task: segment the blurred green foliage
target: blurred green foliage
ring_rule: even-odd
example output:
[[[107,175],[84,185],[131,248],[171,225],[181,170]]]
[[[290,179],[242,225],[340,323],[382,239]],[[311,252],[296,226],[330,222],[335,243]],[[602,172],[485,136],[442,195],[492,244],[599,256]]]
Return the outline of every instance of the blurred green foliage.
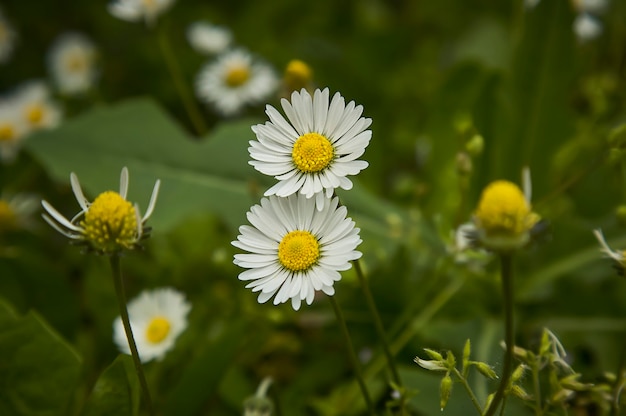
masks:
[[[145,365],[156,408],[165,415],[241,415],[242,404],[266,375],[276,380],[270,391],[279,415],[361,415],[364,409],[336,322],[324,296],[296,313],[287,305],[257,304],[255,295],[244,289],[232,260],[237,228],[271,182],[248,166],[247,142],[255,137],[249,126],[265,120],[261,105],[235,120],[222,120],[207,110],[208,135],[195,138],[155,40],[158,31],[168,36],[189,86],[205,59],[190,49],[183,34],[189,23],[203,18],[232,28],[236,41],[280,69],[292,58],[304,59],[315,70],[315,82],[365,106],[364,115],[373,119],[373,138],[364,157],[371,165],[340,198],[362,231],[365,268],[406,386],[419,392],[410,402],[413,414],[439,415],[439,377],[412,363],[425,347],[461,353],[466,338],[472,340],[473,356],[498,368],[502,355],[501,304],[496,260],[472,269],[449,252],[454,228],[469,219],[482,187],[503,177],[518,183],[523,165],[532,168],[534,209],[551,222],[551,239],[520,253],[515,262],[517,344],[533,350],[545,326],[558,335],[569,354],[570,363],[588,383],[600,380],[605,372],[617,372],[626,346],[626,282],[601,255],[591,230],[601,226],[614,249],[626,248],[618,207],[626,202],[625,162],[620,145],[608,140],[612,130],[626,123],[626,2],[614,0],[602,18],[604,31],[598,39],[580,43],[573,33],[574,6],[566,0],[542,0],[535,9],[525,9],[522,2],[370,0],[300,2],[290,0],[219,2],[179,0],[154,29],[118,20],[106,12],[106,2],[59,1],[3,3],[2,8],[20,36],[12,61],[0,68],[0,90],[8,91],[25,80],[46,77],[45,52],[56,35],[74,29],[89,35],[100,49],[100,81],[92,96],[65,100],[66,120],[60,128],[30,138],[15,164],[0,166],[0,187],[3,191],[36,193],[70,217],[79,209],[69,187],[69,172],[76,172],[90,199],[105,189],[116,189],[120,167],[130,167],[130,199],[145,209],[155,179],[164,182],[144,251],[127,255],[122,261],[131,297],[149,287],[172,286],[185,293],[193,306],[189,326],[163,361]],[[119,357],[112,341],[112,323],[119,311],[105,258],[85,256],[36,217],[33,228],[1,236],[0,297],[7,302],[0,310],[0,415],[136,414],[138,390],[127,357]],[[335,285],[371,391],[381,410],[391,396],[382,353],[353,270]],[[444,414],[466,416],[470,403],[459,385],[455,385]],[[459,156],[474,133],[484,138],[484,151],[459,170]],[[497,385],[477,377],[469,379],[481,400]],[[573,397],[569,414],[592,414],[583,397]],[[532,414],[515,399],[510,398],[506,415]]]

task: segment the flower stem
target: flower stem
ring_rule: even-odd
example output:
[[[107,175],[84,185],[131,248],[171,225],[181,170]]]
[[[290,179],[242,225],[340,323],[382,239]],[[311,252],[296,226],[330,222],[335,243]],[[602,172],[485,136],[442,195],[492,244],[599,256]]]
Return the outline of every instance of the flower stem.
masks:
[[[167,66],[179,96],[191,122],[197,134],[201,136],[208,130],[197,104],[188,88],[186,83],[181,73],[180,67],[174,55],[165,30],[161,29],[158,34],[158,43]]]
[[[111,254],[110,261],[114,283],[119,305],[121,318],[129,345],[142,392],[147,410],[150,415],[154,415],[154,412],[148,387],[131,328],[127,307],[126,297],[120,264],[120,258],[119,254]]]
[[[509,383],[512,368],[514,343],[513,302],[512,262],[512,255],[509,253],[504,253],[500,255],[501,265],[501,274],[504,309],[505,331],[505,351],[503,369],[500,384],[493,399],[484,416],[493,416],[504,396]]]
[[[328,296],[338,321],[345,341],[351,363],[355,372],[357,380],[370,415],[375,415],[374,407],[365,383],[363,376],[354,348],[347,326],[345,319],[341,310],[334,297],[335,296]]]
[[[459,372],[457,368],[452,369],[457,377],[458,377],[469,396],[474,406],[478,412],[479,415],[482,415],[482,409],[466,378]]]
[[[380,315],[377,308],[367,281],[362,270],[359,260],[357,259],[351,263],[353,263],[357,275],[368,306],[369,310],[374,322],[378,337],[382,345],[385,356],[395,384],[399,387],[402,387],[402,385],[389,345]]]

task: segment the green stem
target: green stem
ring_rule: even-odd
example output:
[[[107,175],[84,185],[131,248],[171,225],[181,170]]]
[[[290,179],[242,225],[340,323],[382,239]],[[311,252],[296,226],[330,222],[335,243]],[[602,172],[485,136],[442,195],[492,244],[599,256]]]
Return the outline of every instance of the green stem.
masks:
[[[352,261],[363,292],[365,296],[366,302],[374,322],[378,337],[382,345],[385,356],[395,384],[399,387],[403,386],[392,355],[382,321],[374,300],[366,278],[364,274],[359,260]]]
[[[128,313],[126,297],[120,264],[120,258],[119,254],[111,254],[110,261],[114,283],[119,305],[121,318],[129,345],[135,368],[137,374],[147,410],[150,415],[154,415],[154,412],[148,387],[133,335]]]
[[[163,28],[159,30],[158,37],[159,46],[179,96],[197,135],[201,136],[207,131],[207,127],[195,100],[192,95],[182,75],[180,67],[174,55],[165,30]]]
[[[505,331],[505,349],[504,361],[501,380],[495,395],[484,416],[493,416],[504,396],[509,383],[509,379],[511,374],[513,359],[514,340],[513,313],[513,295],[512,272],[512,255],[508,253],[506,254],[501,254],[501,274],[504,309]]]
[[[535,404],[536,408],[535,409],[535,416],[543,416],[543,409],[541,396],[541,392],[539,380],[539,367],[537,361],[534,361],[532,367],[532,375],[534,388]]]
[[[616,416],[620,414],[620,399],[622,391],[626,382],[624,378],[624,374],[626,373],[626,349],[623,347],[618,368],[617,376],[613,393],[613,399],[611,405],[611,416]]]
[[[479,415],[482,415],[482,409],[466,378],[459,372],[457,368],[452,369],[456,375],[459,379],[464,387],[470,398]]]
[[[354,348],[347,326],[345,319],[341,310],[334,297],[335,296],[328,296],[341,329],[348,352],[349,357],[357,378],[362,394],[367,406],[368,410],[371,415],[375,415],[374,407],[365,383],[363,376]]]

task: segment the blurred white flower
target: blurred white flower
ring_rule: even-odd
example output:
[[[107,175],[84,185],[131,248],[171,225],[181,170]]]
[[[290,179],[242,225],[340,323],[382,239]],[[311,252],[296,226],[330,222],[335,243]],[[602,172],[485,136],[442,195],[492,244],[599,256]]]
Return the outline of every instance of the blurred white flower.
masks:
[[[20,112],[18,107],[14,105],[10,99],[0,99],[0,160],[5,163],[10,162],[14,160],[21,146],[22,141],[25,137],[28,129]]]
[[[6,18],[0,9],[0,64],[6,63],[10,58],[14,48],[17,39],[17,35],[9,21]]]
[[[114,16],[122,20],[134,22],[141,20],[145,21],[147,25],[153,25],[156,21],[156,17],[169,9],[173,4],[175,0],[115,0],[109,4],[108,7],[109,12]]]
[[[61,93],[70,95],[83,93],[89,90],[94,84],[97,74],[95,63],[97,53],[95,46],[91,40],[82,34],[78,33],[68,32],[58,37],[50,48],[48,55],[48,65],[53,79],[58,88]]]
[[[218,26],[203,21],[200,21],[190,24],[186,33],[190,44],[197,52],[208,54],[217,54],[226,50],[230,45],[232,41],[232,32],[228,29],[224,27]]]
[[[220,113],[225,116],[233,116],[240,112],[244,106],[258,103],[264,100],[278,88],[278,80],[272,68],[265,63],[255,59],[245,50],[239,49],[223,53],[200,70],[196,82],[196,92],[198,97],[205,102],[212,105]]]
[[[187,327],[187,316],[191,308],[191,304],[186,299],[183,294],[171,288],[162,288],[149,291],[145,291],[128,303],[128,310],[130,323],[139,355],[142,362],[147,362],[154,359],[161,360],[168,351],[172,349],[178,337]],[[113,323],[114,340],[119,350],[124,353],[130,355],[130,349],[123,326],[121,318],[119,316]]]
[[[576,18],[573,23],[573,29],[577,37],[581,42],[585,42],[597,38],[601,34],[603,30],[602,23],[595,17],[588,13],[584,12],[579,14]]]
[[[0,196],[0,233],[13,230],[29,228],[33,225],[32,220],[32,214],[39,208],[39,198],[31,194],[19,193],[21,194],[10,194],[3,192]]]
[[[43,81],[30,81],[18,88],[13,98],[15,104],[19,109],[25,124],[29,132],[44,129],[51,129],[56,127],[60,124],[62,113],[60,106],[52,99],[49,87]]]

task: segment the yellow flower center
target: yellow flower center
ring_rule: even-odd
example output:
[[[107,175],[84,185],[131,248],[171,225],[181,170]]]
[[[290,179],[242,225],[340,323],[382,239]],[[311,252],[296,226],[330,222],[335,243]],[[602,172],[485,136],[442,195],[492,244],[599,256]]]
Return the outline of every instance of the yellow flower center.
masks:
[[[538,218],[531,210],[530,206],[523,193],[519,187],[511,182],[501,180],[493,182],[485,188],[482,194],[475,216],[478,221],[478,226],[488,234],[500,234],[519,235],[529,230],[537,222]]]
[[[4,230],[9,230],[15,228],[17,220],[16,214],[11,208],[7,202],[3,200],[0,200],[0,232]]]
[[[33,125],[39,125],[43,119],[44,115],[44,111],[41,105],[36,104],[34,105],[29,106],[26,112],[26,117],[29,123]]]
[[[279,245],[278,252],[279,261],[284,267],[294,272],[306,270],[316,263],[320,256],[319,244],[316,238],[308,231],[295,230],[297,231],[292,231],[285,235]]]
[[[81,54],[73,54],[67,58],[65,63],[67,71],[73,73],[81,73],[85,71],[87,67],[87,59]]]
[[[108,191],[99,195],[91,205],[86,213],[81,225],[84,229],[84,237],[88,241],[97,249],[107,252],[113,252],[118,251],[124,248],[130,248],[137,240],[137,224],[136,211],[132,204],[121,197],[118,193],[112,191]]]
[[[9,142],[15,139],[15,129],[12,125],[7,123],[8,124],[1,124],[0,127],[0,142]]]
[[[145,336],[148,341],[153,344],[157,344],[161,342],[166,338],[170,331],[171,327],[170,321],[166,318],[159,316],[153,318],[150,322],[147,327]]]
[[[334,158],[334,148],[327,138],[317,133],[308,133],[299,137],[295,143],[292,152],[292,159],[296,167],[301,171],[310,173],[321,171],[326,168]]]
[[[248,67],[240,66],[234,66],[227,71],[225,79],[226,84],[230,87],[238,87],[246,83],[250,76],[250,71]]]
[[[298,90],[307,86],[311,82],[312,76],[312,69],[304,62],[300,60],[291,60],[288,64],[285,70],[284,81],[287,87],[291,91]]]

